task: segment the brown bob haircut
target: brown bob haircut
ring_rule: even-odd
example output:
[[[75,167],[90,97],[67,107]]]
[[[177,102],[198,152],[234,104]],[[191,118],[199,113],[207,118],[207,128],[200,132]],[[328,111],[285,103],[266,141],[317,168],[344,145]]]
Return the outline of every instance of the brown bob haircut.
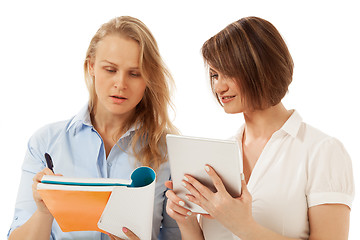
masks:
[[[236,82],[240,89],[242,100],[247,107],[252,110],[264,109],[278,104],[288,91],[288,87],[292,80],[293,70],[294,66],[292,58],[285,42],[276,28],[269,22],[263,19],[256,17],[245,17],[231,24],[205,42],[202,47],[202,53],[205,63],[210,67],[218,71],[225,76],[231,78]],[[213,82],[210,75],[212,91],[221,105],[221,103],[214,89]]]

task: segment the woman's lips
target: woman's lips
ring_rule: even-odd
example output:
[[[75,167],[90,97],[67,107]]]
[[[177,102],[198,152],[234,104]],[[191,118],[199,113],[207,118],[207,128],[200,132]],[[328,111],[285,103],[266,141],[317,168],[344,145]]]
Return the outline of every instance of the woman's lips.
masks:
[[[236,97],[234,96],[222,96],[221,98],[221,102],[224,104],[230,102],[231,101]]]
[[[126,101],[128,99],[122,96],[113,95],[115,96],[111,96],[112,101],[117,104],[120,104]]]

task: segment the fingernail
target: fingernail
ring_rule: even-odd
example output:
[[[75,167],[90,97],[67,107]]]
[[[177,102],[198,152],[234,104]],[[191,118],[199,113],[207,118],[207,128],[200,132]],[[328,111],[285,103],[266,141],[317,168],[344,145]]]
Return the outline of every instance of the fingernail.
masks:
[[[186,187],[186,183],[184,182],[182,182],[182,185]]]
[[[209,172],[210,170],[209,166],[206,165],[205,168],[206,172]]]
[[[179,205],[181,206],[185,206],[185,203],[183,201],[179,201]]]
[[[192,212],[190,210],[188,213],[187,211],[187,215],[191,216],[192,214]]]
[[[123,227],[122,230],[124,233],[127,233],[128,229],[125,227]]]
[[[242,181],[246,179],[245,178],[244,173],[241,173],[241,179]]]
[[[182,178],[186,181],[189,181],[189,179],[185,176]]]
[[[187,200],[189,200],[191,199],[186,195],[185,196]]]

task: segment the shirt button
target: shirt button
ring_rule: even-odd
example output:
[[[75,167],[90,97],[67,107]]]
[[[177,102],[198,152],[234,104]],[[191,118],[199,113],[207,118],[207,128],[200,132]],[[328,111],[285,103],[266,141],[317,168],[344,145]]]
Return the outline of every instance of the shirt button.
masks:
[[[107,163],[107,164],[110,168],[112,165],[112,163]]]

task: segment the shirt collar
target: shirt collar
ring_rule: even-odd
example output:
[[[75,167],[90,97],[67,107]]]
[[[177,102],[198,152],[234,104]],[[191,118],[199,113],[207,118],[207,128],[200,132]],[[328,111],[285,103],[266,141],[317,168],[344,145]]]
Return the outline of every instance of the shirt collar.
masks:
[[[137,128],[139,127],[135,128],[133,125],[131,128],[130,126],[130,129],[124,134],[120,137],[119,141],[124,138],[130,136],[131,136],[132,133],[136,131],[135,130],[139,129]]]
[[[299,130],[302,122],[302,118],[299,113],[295,110],[293,110],[293,112],[289,118],[280,129],[279,131],[281,130],[293,137],[295,138],[296,137]],[[245,124],[244,123],[238,131],[236,135],[231,138],[234,139],[235,139],[239,141],[242,139],[243,133],[245,128]]]
[[[299,130],[302,122],[302,118],[299,113],[295,110],[294,109],[292,114],[282,127],[281,129],[290,135],[295,138],[296,137]]]
[[[83,126],[84,125],[92,127],[93,126],[91,122],[90,114],[88,106],[88,104],[86,104],[80,111],[77,115],[75,115],[69,124],[66,130],[69,131],[73,130],[75,135]]]
[[[93,127],[90,116],[90,113],[89,108],[87,103],[79,112],[77,115],[75,115],[69,124],[67,128],[67,131],[73,131],[73,134],[76,135],[83,127],[84,126]],[[129,136],[139,128],[139,126],[136,126],[135,128],[134,124],[127,132],[120,137],[119,141],[124,138]]]

